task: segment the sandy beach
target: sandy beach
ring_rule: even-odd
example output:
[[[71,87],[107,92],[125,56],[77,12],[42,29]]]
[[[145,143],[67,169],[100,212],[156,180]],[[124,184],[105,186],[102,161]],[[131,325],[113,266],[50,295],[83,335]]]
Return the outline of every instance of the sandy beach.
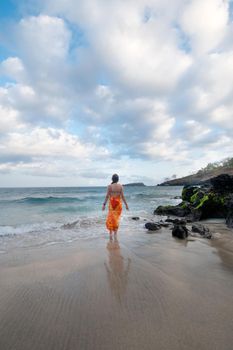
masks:
[[[168,350],[172,349],[231,350],[233,345],[233,255],[232,232],[221,224],[210,224],[213,230],[221,233],[221,238],[213,240],[193,239],[186,241],[179,241],[171,237],[171,231],[165,228],[153,234],[120,231],[117,241],[102,238],[35,248],[14,249],[5,254],[0,254],[0,281],[1,285],[0,304],[0,350],[50,350],[129,349]]]

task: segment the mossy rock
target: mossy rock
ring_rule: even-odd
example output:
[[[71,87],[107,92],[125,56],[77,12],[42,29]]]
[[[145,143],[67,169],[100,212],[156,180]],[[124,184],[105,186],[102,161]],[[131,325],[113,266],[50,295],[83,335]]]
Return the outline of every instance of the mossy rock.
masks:
[[[219,195],[213,192],[209,192],[203,196],[199,202],[195,207],[195,209],[201,211],[201,218],[199,219],[214,218],[222,218],[226,217],[226,213],[225,198],[221,195]]]
[[[197,189],[193,195],[192,195],[190,199],[190,203],[196,207],[196,205],[197,207],[205,195],[206,194],[203,190],[199,189]]]
[[[174,216],[183,217],[187,215],[191,212],[189,203],[187,203],[183,202],[176,206],[170,206],[172,205],[166,206],[158,206],[154,212],[154,214],[161,215],[170,215]]]
[[[211,198],[208,194],[205,194],[199,201],[199,202],[195,208],[197,209],[201,209],[206,201],[207,203],[208,201],[208,205],[210,201],[211,202],[212,199]]]
[[[184,201],[180,204],[178,205],[183,209],[189,208],[188,207],[188,203]]]
[[[182,200],[185,201],[191,202],[191,197],[198,191],[199,187],[193,186],[184,186],[183,190],[182,191]]]

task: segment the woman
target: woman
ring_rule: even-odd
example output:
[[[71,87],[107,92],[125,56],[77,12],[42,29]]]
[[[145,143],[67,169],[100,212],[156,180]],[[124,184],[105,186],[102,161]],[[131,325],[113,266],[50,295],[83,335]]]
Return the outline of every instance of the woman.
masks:
[[[119,227],[119,223],[122,210],[122,199],[128,211],[129,210],[128,205],[125,199],[123,192],[123,187],[122,185],[118,183],[119,179],[119,176],[115,173],[112,177],[112,181],[111,185],[108,186],[107,192],[104,203],[103,202],[102,210],[105,210],[105,206],[109,198],[109,210],[108,215],[106,221],[106,226],[109,231],[110,237],[112,236],[112,232],[116,235]]]

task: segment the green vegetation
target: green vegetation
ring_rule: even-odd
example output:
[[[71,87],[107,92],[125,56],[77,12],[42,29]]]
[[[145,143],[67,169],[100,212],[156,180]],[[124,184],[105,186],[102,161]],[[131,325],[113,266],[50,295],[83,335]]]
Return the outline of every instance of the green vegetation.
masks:
[[[185,186],[182,191],[182,200],[184,201],[188,201],[192,203],[191,200],[192,196],[199,191],[199,188],[197,187],[189,187],[185,188]]]
[[[219,195],[214,193],[212,193],[210,194],[213,201],[214,202],[219,205],[225,205],[225,201],[226,201],[225,197],[223,195]]]
[[[183,209],[186,209],[188,206],[189,205],[185,202],[181,202],[183,203],[179,206]]]
[[[183,188],[181,198],[182,196],[182,200],[185,200],[186,198],[187,188]]]
[[[210,205],[212,202],[212,205],[222,207],[225,205],[225,197],[212,192],[209,193],[204,195],[204,193],[202,198],[198,197],[200,198],[197,197],[199,193],[197,191],[191,198],[191,203],[194,204],[197,202],[197,204],[195,207],[195,209],[200,209],[203,205],[205,202],[206,204],[207,200]]]
[[[198,190],[198,188],[193,191],[195,193],[191,196],[190,201],[192,204],[193,204],[197,202],[200,198],[199,199],[200,192]]]
[[[173,208],[173,206],[172,205],[168,205],[164,206],[161,205],[157,207],[156,210],[157,213],[160,213],[168,209]]]
[[[190,201],[192,204],[196,202],[198,199],[198,193],[197,192],[195,193],[191,196]]]
[[[194,208],[197,209],[198,209],[202,207],[205,202],[209,200],[209,195],[204,195],[202,199],[201,198],[199,205],[198,203],[197,207]]]

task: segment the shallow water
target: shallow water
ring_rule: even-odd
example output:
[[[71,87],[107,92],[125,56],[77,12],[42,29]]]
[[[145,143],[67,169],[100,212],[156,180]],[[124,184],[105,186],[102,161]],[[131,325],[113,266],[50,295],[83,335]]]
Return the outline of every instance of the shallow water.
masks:
[[[0,236],[1,252],[3,252],[11,246],[34,246],[46,244],[54,244],[60,242],[99,237],[106,234],[105,223],[105,218],[108,211],[102,212],[101,208],[106,194],[106,187],[74,187],[60,188],[0,188]],[[143,229],[144,225],[143,219],[147,219],[154,218],[153,211],[158,205],[177,204],[181,200],[173,198],[181,194],[182,187],[163,187],[148,186],[144,187],[125,187],[125,196],[129,205],[130,211],[124,210],[121,221],[121,229],[128,228],[134,229],[135,225],[139,228]],[[140,216],[141,220],[135,223],[131,218],[133,216]]]

